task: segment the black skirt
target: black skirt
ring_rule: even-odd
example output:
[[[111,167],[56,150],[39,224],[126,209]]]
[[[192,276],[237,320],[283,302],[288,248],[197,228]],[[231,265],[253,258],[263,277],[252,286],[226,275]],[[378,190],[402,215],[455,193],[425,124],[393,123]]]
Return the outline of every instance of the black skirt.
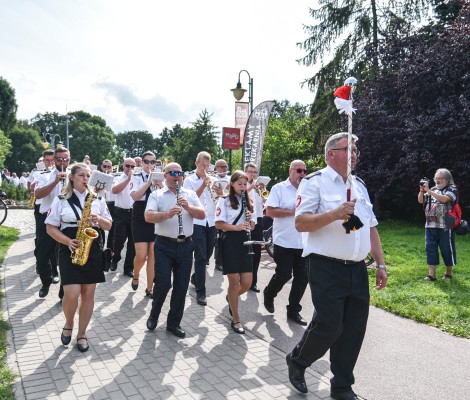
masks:
[[[154,232],[155,230],[155,225],[152,223],[146,223],[144,216],[146,205],[146,201],[138,201],[133,204],[132,217],[131,221],[132,231],[134,243],[143,242],[154,242],[156,236]]]
[[[249,246],[246,246],[242,243],[248,240],[246,231],[230,231],[225,233],[225,238],[223,241],[222,262],[223,274],[241,273],[248,272],[253,272],[253,256],[248,254]]]
[[[62,285],[79,284],[89,284],[105,282],[105,276],[103,270],[103,259],[101,239],[102,240],[101,234],[93,242],[90,251],[89,257],[87,263],[83,266],[72,263],[70,249],[66,246],[60,243],[59,252],[59,267]],[[74,239],[76,236],[77,228],[71,228],[73,227],[64,229],[63,233],[70,238]]]

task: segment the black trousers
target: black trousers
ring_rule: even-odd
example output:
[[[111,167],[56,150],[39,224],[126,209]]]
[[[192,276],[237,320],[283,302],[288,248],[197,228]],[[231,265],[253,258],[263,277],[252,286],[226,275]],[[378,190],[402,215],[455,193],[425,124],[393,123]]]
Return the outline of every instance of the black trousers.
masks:
[[[257,275],[261,258],[261,245],[252,245],[253,251],[254,252],[253,259],[253,276],[252,285],[257,285]],[[251,233],[252,240],[261,241],[263,240],[263,218],[258,218],[254,229]]]
[[[195,247],[194,256],[194,273],[196,285],[196,292],[205,296],[206,294],[206,277],[207,263],[211,257],[213,252],[215,240],[217,232],[215,226],[209,227],[206,222],[206,226],[198,225],[193,225],[193,232],[192,239]]]
[[[47,212],[43,214],[39,214],[36,226],[36,247],[34,252],[36,259],[37,271],[40,277],[42,284],[46,286],[50,285],[52,282],[52,275],[58,276],[56,252],[56,241],[47,233],[46,226],[44,222],[47,216]]]
[[[106,244],[106,248],[114,249],[113,248],[114,233],[115,221],[115,203],[114,201],[112,202],[107,202],[108,209],[110,214],[113,219],[113,225],[112,225],[110,230],[109,230]],[[103,243],[105,243],[104,240]]]
[[[175,327],[179,326],[183,316],[186,295],[189,284],[193,257],[194,245],[191,239],[181,243],[174,242],[157,236],[154,247],[155,253],[159,256],[155,258],[155,272],[152,308],[150,314],[152,318],[158,319],[167,295],[173,285],[170,303],[170,308],[167,318],[167,326],[171,327]]]
[[[306,266],[312,297],[313,304],[315,308],[314,315],[301,340],[291,353],[293,362],[300,368],[307,368],[314,362],[322,357],[329,348],[331,368],[333,375],[331,382],[332,387],[339,390],[348,390],[354,383],[353,370],[359,354],[365,334],[369,310],[369,293],[367,269],[363,261],[350,265],[346,265],[310,254],[306,260]]]
[[[112,261],[117,263],[122,259],[121,252],[127,239],[127,248],[124,266],[124,273],[133,271],[133,267],[135,254],[135,250],[131,225],[131,210],[126,210],[115,206],[115,223],[113,245],[113,249],[114,253]]]
[[[275,272],[266,288],[266,293],[270,298],[275,298],[282,289],[285,284],[293,277],[292,285],[289,296],[289,302],[286,307],[288,312],[300,312],[302,308],[300,302],[305,292],[308,283],[308,279],[305,266],[305,260],[302,256],[302,249],[285,248],[274,244],[274,260],[276,264]]]

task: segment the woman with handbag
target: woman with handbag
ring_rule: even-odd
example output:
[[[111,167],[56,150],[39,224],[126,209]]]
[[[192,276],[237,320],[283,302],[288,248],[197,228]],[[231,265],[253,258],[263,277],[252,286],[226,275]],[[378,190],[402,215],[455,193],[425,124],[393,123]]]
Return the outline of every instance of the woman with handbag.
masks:
[[[446,224],[445,218],[448,211],[450,211],[457,200],[458,196],[458,192],[457,188],[454,184],[453,178],[449,170],[442,168],[436,171],[434,178],[436,186],[429,188],[429,182],[426,178],[420,181],[420,190],[418,196],[418,202],[423,204],[426,218],[425,233],[426,252],[428,268],[428,276],[424,278],[427,281],[436,281],[436,268],[439,263],[439,249],[446,267],[446,272],[442,279],[448,279],[452,278],[452,268],[456,264],[455,241],[455,234]]]
[[[252,283],[253,265],[253,257],[248,250],[249,246],[245,246],[244,242],[248,240],[248,236],[247,231],[254,229],[257,217],[253,212],[253,204],[247,192],[247,188],[248,176],[242,171],[238,170],[233,173],[230,180],[230,187],[229,194],[219,199],[217,203],[216,210],[215,225],[218,230],[222,230],[224,238],[222,245],[222,262],[223,274],[227,276],[229,284],[227,297],[226,298],[229,304],[229,311],[232,317],[231,327],[236,333],[243,334],[245,331],[240,321],[240,317],[238,307],[238,298],[250,288]],[[243,207],[242,196],[245,195],[246,203],[246,208]]]
[[[85,163],[74,163],[71,168],[67,185],[63,189],[62,195],[54,199],[45,222],[48,234],[59,243],[59,265],[62,284],[64,288],[64,294],[62,305],[66,321],[61,336],[61,340],[64,345],[68,345],[71,340],[75,314],[78,307],[79,311],[77,341],[78,350],[85,353],[89,348],[86,331],[93,312],[96,284],[105,281],[103,267],[102,236],[99,234],[101,230],[109,230],[112,225],[112,219],[107,208],[105,198],[99,198],[87,185],[92,172]],[[73,264],[71,256],[80,246],[80,241],[76,239],[78,227],[82,218],[82,212],[89,213],[87,220],[98,233],[96,238],[92,241],[88,259],[84,265]],[[91,202],[90,210],[86,209],[89,196],[93,196]]]

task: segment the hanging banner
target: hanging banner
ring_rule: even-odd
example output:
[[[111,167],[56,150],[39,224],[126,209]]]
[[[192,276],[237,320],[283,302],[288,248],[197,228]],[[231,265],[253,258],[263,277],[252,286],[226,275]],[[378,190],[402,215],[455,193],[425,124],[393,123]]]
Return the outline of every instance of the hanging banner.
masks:
[[[223,127],[222,146],[223,150],[239,150],[240,148],[240,130],[239,128],[235,128]]]
[[[266,101],[259,104],[252,112],[246,125],[242,151],[242,163],[243,161],[242,169],[249,162],[253,162],[257,167],[258,171],[260,171],[261,167],[262,154],[266,132],[270,116],[275,103],[274,101]]]
[[[247,102],[235,102],[235,128],[239,128],[240,130],[240,140],[239,145],[241,146],[243,144],[245,128],[248,120],[249,114],[249,103]]]

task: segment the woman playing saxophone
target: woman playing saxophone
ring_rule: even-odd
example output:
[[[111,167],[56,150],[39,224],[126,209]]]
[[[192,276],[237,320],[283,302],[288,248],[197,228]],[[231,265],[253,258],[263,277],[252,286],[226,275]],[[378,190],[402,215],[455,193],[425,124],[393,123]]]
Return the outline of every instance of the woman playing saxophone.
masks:
[[[111,229],[112,219],[107,208],[105,200],[97,197],[89,188],[87,184],[91,174],[89,167],[82,163],[75,163],[71,168],[68,184],[64,188],[61,196],[55,198],[45,222],[48,234],[59,243],[59,264],[61,279],[64,289],[64,295],[62,303],[65,319],[65,325],[62,331],[61,340],[64,345],[70,344],[74,323],[74,318],[80,297],[77,342],[78,349],[84,353],[89,349],[86,331],[94,308],[94,295],[97,283],[105,281],[103,265],[101,234],[92,242],[87,262],[82,266],[72,262],[71,255],[81,248],[80,241],[76,239],[78,227],[90,224],[97,231]],[[93,196],[91,202],[89,196]],[[86,204],[90,204],[89,209]],[[83,217],[86,221],[82,221]]]

